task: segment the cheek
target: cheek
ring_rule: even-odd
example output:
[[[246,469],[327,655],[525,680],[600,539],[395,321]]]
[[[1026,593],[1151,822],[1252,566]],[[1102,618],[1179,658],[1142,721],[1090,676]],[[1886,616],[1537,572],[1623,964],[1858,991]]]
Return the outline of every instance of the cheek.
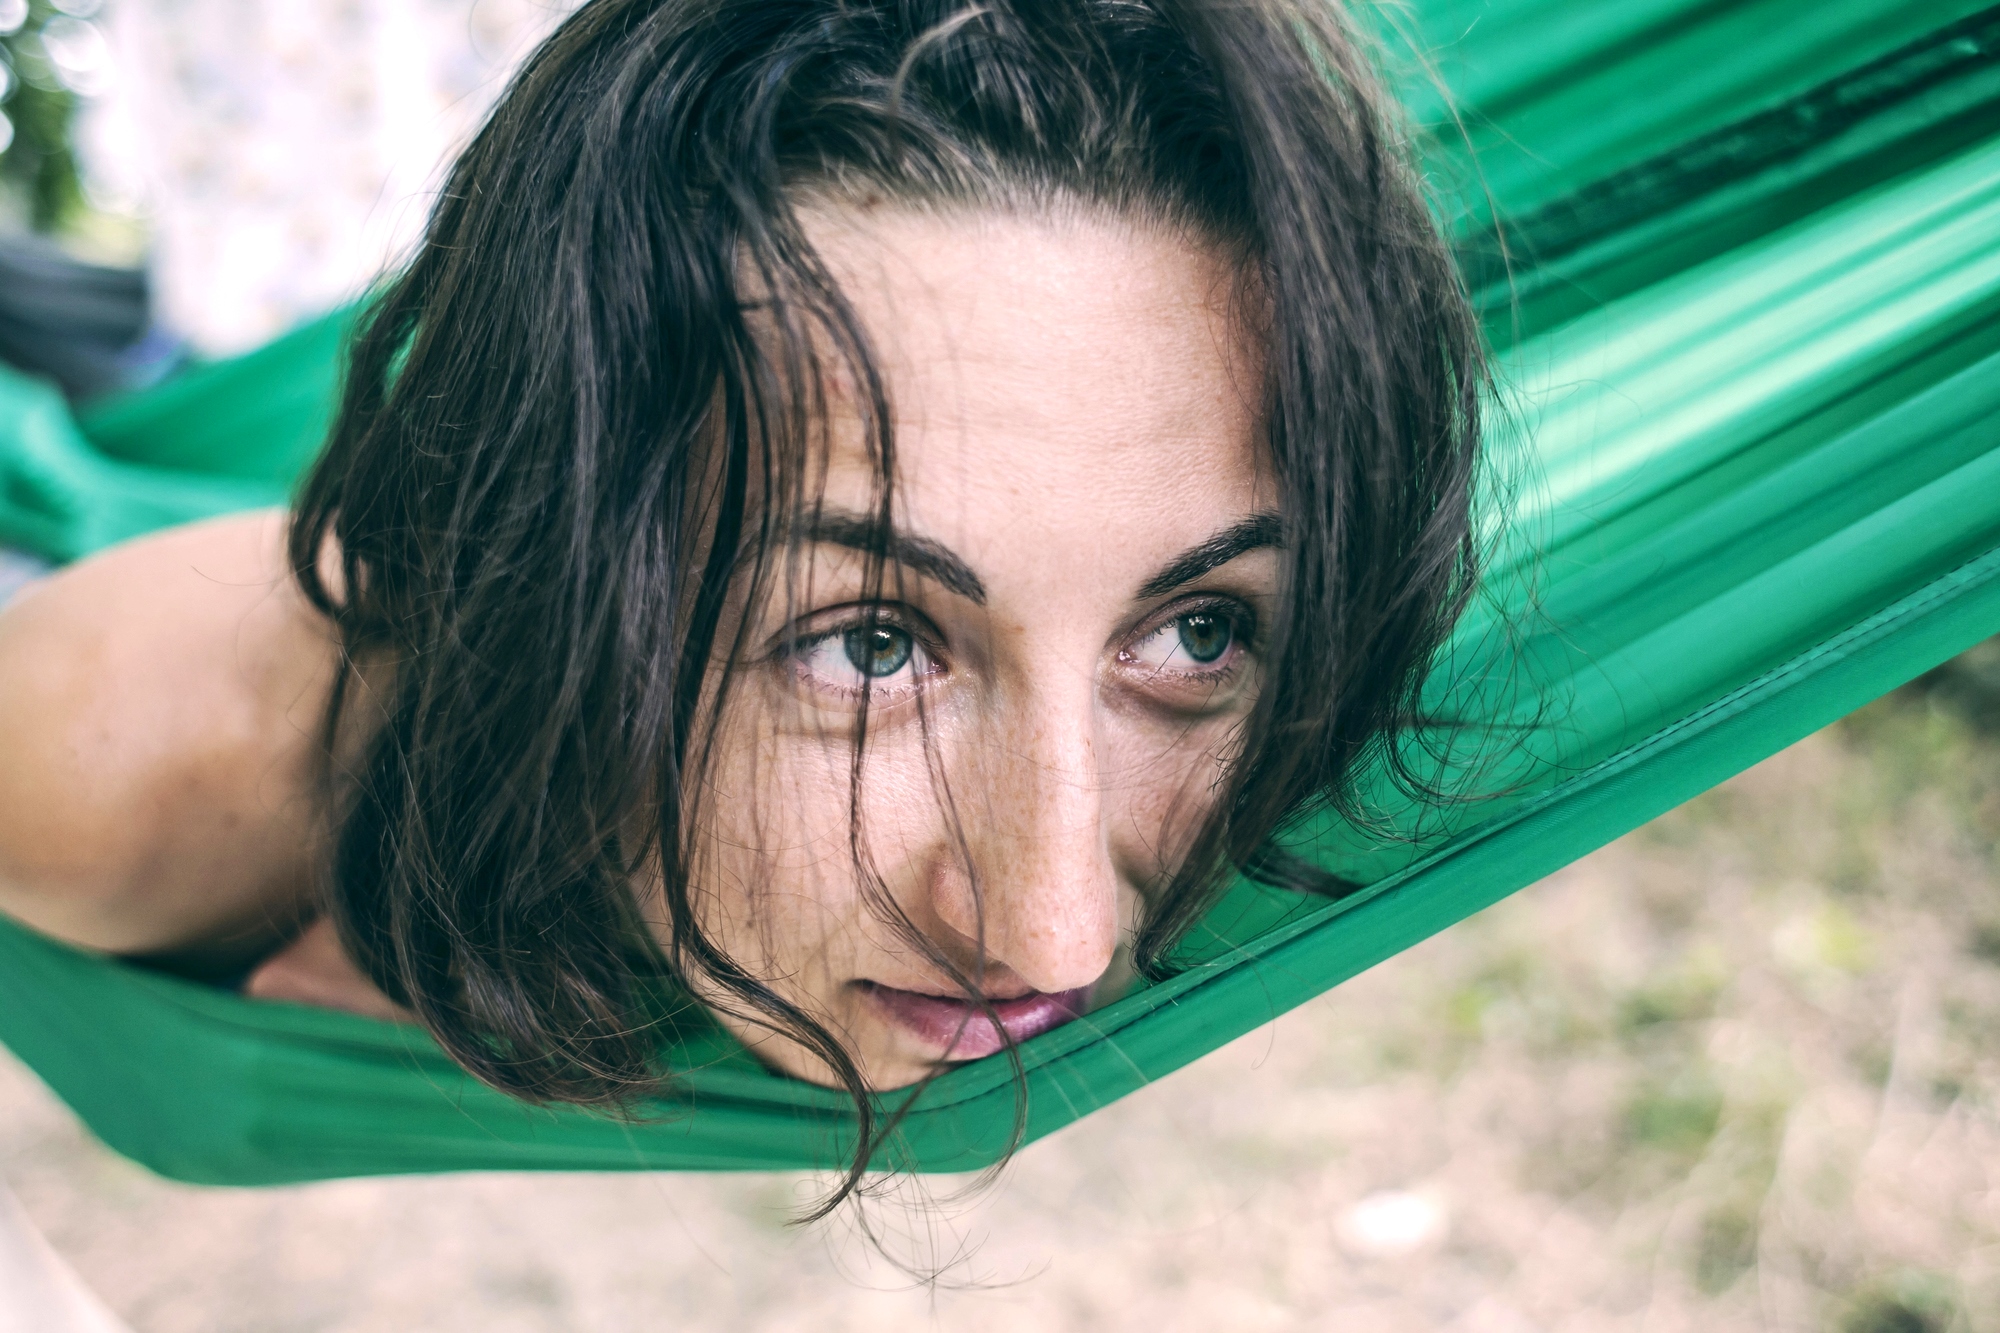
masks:
[[[802,942],[829,934],[838,918],[841,886],[848,880],[845,829],[836,825],[838,776],[831,765],[803,763],[799,748],[778,735],[765,708],[734,702],[718,726],[715,751],[693,815],[699,830],[690,869],[696,914],[715,942],[747,969],[765,976],[783,975],[785,961],[799,958]]]
[[[1110,814],[1109,838],[1122,875],[1144,889],[1177,871],[1199,826],[1212,811],[1238,749],[1240,718],[1211,719],[1190,727],[1165,728],[1149,720],[1125,719],[1114,725],[1107,739],[1110,760],[1104,778]]]
[[[823,959],[830,968],[867,946],[876,926],[855,860],[851,739],[796,726],[782,701],[734,708],[721,729],[704,801],[699,859],[692,870],[704,925],[732,957],[766,975],[799,977]],[[898,897],[920,863],[938,814],[921,745],[896,736],[872,742],[862,780],[860,813],[866,862]]]

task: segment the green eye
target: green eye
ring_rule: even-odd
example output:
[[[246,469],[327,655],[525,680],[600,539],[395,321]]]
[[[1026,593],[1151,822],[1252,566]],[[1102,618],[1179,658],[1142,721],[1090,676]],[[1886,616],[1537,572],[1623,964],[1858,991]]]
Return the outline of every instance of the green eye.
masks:
[[[844,652],[849,663],[864,676],[878,679],[895,675],[909,662],[913,651],[913,640],[908,633],[890,626],[875,625],[848,630],[842,637]]]
[[[1204,664],[1216,661],[1227,651],[1233,640],[1233,623],[1225,617],[1204,613],[1197,613],[1181,617],[1176,623],[1180,646],[1193,661]]]

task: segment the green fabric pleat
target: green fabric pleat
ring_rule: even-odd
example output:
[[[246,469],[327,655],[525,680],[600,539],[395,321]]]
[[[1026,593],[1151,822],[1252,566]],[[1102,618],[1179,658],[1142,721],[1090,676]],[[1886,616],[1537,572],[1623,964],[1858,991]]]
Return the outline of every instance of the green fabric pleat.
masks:
[[[1024,1046],[1025,1102],[1004,1058],[962,1066],[934,1082],[877,1159],[885,1166],[971,1170],[1134,1089],[1548,873],[2000,629],[2000,10],[1961,3],[1431,0],[1364,12],[1431,143],[1430,168],[1501,355],[1487,585],[1435,676],[1428,710],[1444,723],[1408,740],[1409,763],[1460,798],[1440,806],[1410,799],[1384,772],[1364,786],[1369,828],[1322,817],[1287,835],[1292,846],[1367,888],[1336,904],[1240,884],[1180,949],[1180,973]],[[696,1010],[671,1035],[680,1093],[635,1122],[519,1105],[467,1079],[419,1032],[336,1013],[257,1002],[70,949],[0,921],[0,1037],[118,1151],[178,1179],[235,1184],[457,1169],[763,1168],[837,1165],[852,1148],[853,1117],[840,1096],[766,1073]],[[324,432],[344,314],[250,355],[73,415],[49,387],[0,375],[0,539],[64,560],[174,521],[280,501]],[[1508,283],[1490,279],[1501,250],[1515,267]]]
[[[329,421],[337,378],[338,352],[353,315],[345,311],[312,323],[255,352],[224,362],[194,367],[153,389],[100,402],[73,416],[56,387],[0,365],[0,544],[24,547],[56,560],[74,559],[121,540],[177,523],[285,502],[293,480],[316,453]]]

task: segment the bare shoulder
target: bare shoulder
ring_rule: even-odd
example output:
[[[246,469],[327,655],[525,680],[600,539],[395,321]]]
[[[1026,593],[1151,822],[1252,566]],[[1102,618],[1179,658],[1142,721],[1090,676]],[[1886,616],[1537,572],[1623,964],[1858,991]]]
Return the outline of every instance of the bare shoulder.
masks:
[[[200,523],[129,542],[74,565],[25,592],[0,615],[0,860],[0,909],[61,939],[116,952],[182,954],[223,964],[269,946],[293,926],[305,906],[318,825],[317,755],[336,653],[331,630],[287,575],[283,551],[284,515],[268,512]]]

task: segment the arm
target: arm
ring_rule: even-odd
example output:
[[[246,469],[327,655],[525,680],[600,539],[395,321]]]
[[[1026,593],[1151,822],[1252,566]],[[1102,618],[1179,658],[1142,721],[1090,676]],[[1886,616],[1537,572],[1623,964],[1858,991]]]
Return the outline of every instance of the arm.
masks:
[[[0,616],[0,911],[68,942],[113,952],[171,957],[197,970],[239,967],[294,932],[310,911],[321,825],[317,770],[323,713],[336,659],[331,628],[306,604],[285,572],[282,514],[264,513],[201,523],[121,545],[70,568],[25,593]]]

